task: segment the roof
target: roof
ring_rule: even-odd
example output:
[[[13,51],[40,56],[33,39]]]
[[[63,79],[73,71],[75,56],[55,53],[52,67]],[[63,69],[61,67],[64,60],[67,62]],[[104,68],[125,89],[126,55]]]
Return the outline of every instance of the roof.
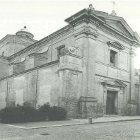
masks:
[[[11,59],[24,53],[29,51],[30,50],[34,48],[34,49],[36,48],[42,43],[50,41],[51,39],[67,31],[73,27],[74,26],[71,26],[72,23],[77,21],[78,20],[83,17],[96,19],[98,21],[104,25],[105,26],[114,31],[120,35],[121,35],[133,43],[133,42],[137,44],[138,47],[140,43],[140,39],[138,34],[134,32],[131,28],[123,18],[115,15],[111,15],[105,12],[100,11],[96,10],[92,10],[88,8],[89,9],[84,9],[75,14],[71,16],[65,20],[65,21],[70,24],[57,31],[51,34],[36,42],[20,51],[11,56],[9,59]],[[119,44],[115,42],[115,44],[112,42],[113,45],[118,46]],[[124,46],[120,47],[123,48],[123,47]]]
[[[106,13],[107,12],[100,11],[93,9],[87,8],[89,9],[84,9],[75,14],[71,16],[65,20],[67,23],[72,24],[78,20],[83,17],[83,18],[87,17],[85,18],[93,18],[95,19],[105,26],[115,31],[120,33],[121,34],[122,34],[132,40],[134,40],[138,42],[136,43],[140,43],[140,38],[138,34],[132,30],[132,29],[127,23],[124,19],[124,18],[114,15]]]

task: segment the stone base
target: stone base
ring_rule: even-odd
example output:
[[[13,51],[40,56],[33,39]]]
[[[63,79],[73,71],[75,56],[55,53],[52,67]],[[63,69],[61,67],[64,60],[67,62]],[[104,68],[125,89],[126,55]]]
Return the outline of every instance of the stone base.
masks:
[[[66,109],[67,113],[67,118],[78,118],[78,100],[74,98],[72,98],[60,97],[59,100],[58,106],[60,106]]]
[[[97,99],[94,97],[80,97],[79,102],[79,113],[81,118],[83,118],[96,117],[97,115],[96,108],[97,110]]]
[[[129,103],[128,106],[128,110],[129,114],[127,115],[135,116],[137,113],[137,105],[132,103]]]

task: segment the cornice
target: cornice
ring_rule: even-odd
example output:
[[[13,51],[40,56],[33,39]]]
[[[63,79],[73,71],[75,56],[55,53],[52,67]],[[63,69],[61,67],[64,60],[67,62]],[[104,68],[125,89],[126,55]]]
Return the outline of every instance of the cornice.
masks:
[[[121,87],[125,88],[127,85],[123,82],[120,80],[105,80],[102,82],[100,82],[104,85],[108,85],[116,87]]]
[[[130,83],[130,81],[127,81],[122,79],[110,77],[99,74],[94,74],[97,76],[107,78],[107,79],[118,80],[128,83]]]
[[[131,45],[134,43],[140,45],[137,41],[128,37],[122,33],[118,31],[104,22],[106,21],[101,18],[102,17],[97,16],[96,11],[91,11],[87,9],[84,9],[74,15],[64,20],[70,24],[61,29],[42,39],[29,46],[14,54],[7,58],[9,59],[9,60],[28,52],[29,53],[39,47],[43,45],[47,42],[47,43],[51,41],[52,43],[53,39],[56,39],[60,38],[66,34],[71,29],[78,24],[83,23],[81,22],[86,22],[87,24],[91,22],[93,24],[99,29],[108,34],[112,35],[122,41],[126,42]],[[84,30],[80,32],[83,33],[87,35],[91,35],[95,37],[95,39],[98,35],[97,33],[93,31],[89,31],[85,29]]]
[[[42,55],[48,53],[49,49],[48,47],[48,50],[43,52],[37,52],[29,54],[28,56],[35,56]]]
[[[84,9],[79,12],[66,19],[65,18],[65,22],[69,23],[69,24],[76,19],[84,15],[84,16],[87,15],[88,15],[87,10],[88,9]]]
[[[25,60],[18,62],[13,62],[8,65],[16,65],[25,63],[26,59]]]
[[[129,74],[131,73],[127,70],[123,69],[119,67],[112,67],[113,68],[117,70],[120,70],[127,73],[128,74]],[[96,63],[101,64],[107,67],[111,67],[109,64],[105,64],[105,63],[99,61],[95,61]]]
[[[9,63],[8,58],[9,57],[1,56],[0,54],[0,62],[3,62],[8,64]]]
[[[79,32],[75,34],[74,33],[74,37],[77,37],[79,35],[84,34],[88,36],[90,35],[94,37],[95,38],[97,38],[99,35],[98,31],[95,29],[91,29],[91,28],[87,26],[88,27],[84,27],[84,29]]]
[[[14,35],[8,34],[0,40],[0,43],[4,42],[6,39],[12,37]]]
[[[84,71],[74,68],[69,67],[66,67],[58,69],[58,73],[60,71],[70,70],[71,71],[82,73]]]
[[[113,36],[117,37],[123,41],[128,43],[132,45],[135,41],[139,46],[139,42],[136,41],[133,37],[133,32],[132,30],[122,17],[117,17],[108,15],[107,13],[102,12],[100,13],[104,13],[104,15],[100,17],[98,13],[98,11],[94,10],[91,11],[87,9],[84,9],[74,15],[66,19],[65,21],[74,26],[75,26],[83,22],[90,23],[94,24],[98,29],[99,26],[99,29],[103,30],[105,33],[105,27],[107,31],[108,30],[111,30],[106,32],[107,34],[107,32],[112,35],[113,33]],[[103,18],[109,19],[113,18],[111,19],[117,20],[121,22],[122,22],[122,24],[126,26],[127,30],[129,30],[129,31],[132,36],[130,37],[128,37],[128,36],[124,34],[107,24],[106,23],[105,19]]]
[[[109,41],[108,40],[107,44],[112,47],[113,47],[119,50],[124,50],[125,48],[123,45],[116,41],[113,42]]]
[[[36,70],[41,69],[39,68],[47,67],[48,66],[57,64],[59,61],[60,60],[55,60],[57,61],[54,61],[44,64],[40,66],[35,67],[31,69],[26,70],[22,72],[13,74],[0,79],[0,81],[10,78],[23,74]]]
[[[88,23],[94,24],[97,28],[98,29],[99,29],[104,32],[110,34],[108,35],[113,35],[114,37],[120,39],[118,40],[122,40],[122,41],[127,43],[131,45],[134,43],[136,43],[138,45],[140,44],[135,40],[133,40],[124,34],[118,31],[112,27],[104,23],[99,22],[101,21],[96,20],[96,21],[92,19],[88,20],[84,19],[84,21],[86,21]],[[87,31],[88,34],[87,30],[86,32],[84,30],[83,33],[85,32],[85,35]],[[78,21],[77,24],[79,24]],[[75,24],[76,26],[76,23]]]
[[[82,10],[81,11],[66,19],[65,21],[70,24],[73,24],[79,20],[84,18],[89,19],[87,21],[91,19],[89,18],[94,18],[103,23],[106,22],[100,18],[96,16],[95,12],[88,9],[84,9]]]
[[[42,46],[47,42],[53,41],[52,40],[57,38],[61,36],[63,33],[63,35],[68,32],[68,29],[69,31],[72,27],[69,25],[68,25],[63,28],[59,30],[44,38],[38,41],[33,44],[32,44],[29,46],[14,54],[9,57],[8,56],[8,60],[14,59],[14,58],[23,54],[29,52],[33,49],[33,50],[39,47],[40,47],[40,44]]]

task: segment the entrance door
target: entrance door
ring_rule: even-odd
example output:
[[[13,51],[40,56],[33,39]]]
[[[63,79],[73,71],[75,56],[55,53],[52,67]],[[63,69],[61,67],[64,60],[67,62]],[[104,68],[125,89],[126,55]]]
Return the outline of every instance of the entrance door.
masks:
[[[106,114],[115,114],[115,103],[117,92],[113,91],[107,91],[107,95],[106,106]]]

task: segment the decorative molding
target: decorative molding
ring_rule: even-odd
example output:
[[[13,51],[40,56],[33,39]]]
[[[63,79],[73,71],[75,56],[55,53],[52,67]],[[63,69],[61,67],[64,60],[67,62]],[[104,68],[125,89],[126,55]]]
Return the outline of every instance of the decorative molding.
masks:
[[[76,56],[80,56],[80,48],[75,46],[72,46],[68,48],[65,48],[65,54],[70,55]]]
[[[14,65],[23,64],[24,63],[26,59],[22,61],[9,63],[9,65]]]
[[[113,67],[114,69],[124,71],[122,72],[127,72],[129,74],[130,73],[128,69],[126,70],[127,69],[123,69],[119,67]],[[98,64],[101,64],[107,67],[111,67],[110,64],[106,64],[102,62],[98,61],[94,61]]]
[[[40,47],[40,44],[42,46],[47,43],[51,41],[52,41],[52,40],[57,38],[58,40],[58,37],[61,38],[63,33],[63,36],[67,36],[65,35],[68,34],[68,30],[69,32],[72,27],[69,25],[68,25],[59,30],[44,38],[38,41],[33,44],[32,44],[29,46],[14,54],[7,58],[10,60],[10,59],[14,59],[16,57],[28,52],[29,53],[39,47]]]
[[[123,18],[119,17],[114,17],[113,15],[113,17],[104,12],[93,10],[92,11],[88,9],[84,9],[79,12],[66,19],[65,21],[72,25],[75,25],[79,23],[80,22],[84,22],[88,23],[90,22],[97,26],[98,27],[106,33],[110,33],[108,34],[112,35],[117,38],[130,44],[130,45],[134,42],[138,43],[138,42],[134,40],[135,39],[131,37],[131,38],[122,33],[110,26],[105,22],[105,19],[112,20],[112,18],[117,21],[120,21],[125,27],[126,25],[126,29],[130,32],[131,35],[133,33],[132,29],[129,26],[124,20]],[[101,14],[102,13],[104,14]]]
[[[38,56],[41,55],[39,56],[47,54],[49,50],[49,47],[48,50],[43,52],[37,52],[29,54],[28,56]]]
[[[82,22],[88,23],[90,22],[96,26],[96,27],[104,32],[109,34],[113,36],[118,39],[128,43],[131,45],[134,42],[139,43],[135,41],[135,40],[128,37],[122,34],[118,31],[106,24],[104,18],[107,18],[105,17],[100,17],[99,13],[98,11],[94,11],[90,12],[86,9],[84,9],[79,12],[75,14],[69,18],[64,21],[69,22],[69,25],[68,25],[61,29],[46,37],[25,48],[20,51],[9,57],[8,58],[9,60],[18,57],[20,55],[25,55],[23,54],[27,53],[29,54],[32,50],[32,52],[34,51],[41,46],[46,43],[48,44],[48,42],[50,43],[55,40],[63,37],[67,35],[66,34],[70,33],[71,30],[76,23],[80,23],[79,24]],[[98,37],[98,33],[97,30],[93,31],[88,29],[82,29],[84,30],[79,33],[75,34],[75,36],[79,35],[80,34],[92,35],[93,36],[96,38]],[[108,14],[106,14],[106,15],[108,19]],[[102,13],[104,12],[99,12]],[[118,20],[117,18],[116,20]]]
[[[8,62],[8,57],[0,55],[0,61],[7,62],[8,64],[9,60]]]
[[[102,82],[101,81],[102,85],[107,85],[105,86],[109,85],[108,86],[118,87],[125,88],[127,85],[123,82],[120,80],[107,80]]]
[[[63,57],[65,55],[69,55],[74,57],[81,58],[80,53],[80,48],[75,46],[73,46],[66,48],[65,45],[62,45],[56,48],[59,52],[59,50],[64,49],[64,50],[63,54],[64,52]],[[61,56],[60,55],[60,57],[61,57]]]
[[[97,38],[99,35],[98,31],[94,29],[90,29],[90,27],[85,27],[83,30],[74,35],[74,37],[77,37],[79,35],[84,34],[88,36],[90,35],[94,37],[95,38]]]
[[[29,69],[19,73],[14,73],[16,74],[9,75],[0,79],[0,81],[10,78],[23,74],[36,70],[49,66],[52,65],[56,64],[55,65],[59,63],[59,60],[55,60],[57,61],[53,61],[42,65],[41,66],[37,66],[33,68]]]
[[[119,50],[124,50],[125,48],[123,45],[116,41],[110,42],[112,41],[108,41],[107,43],[109,47],[110,46],[113,47]]]
[[[121,79],[116,78],[118,79],[116,79],[112,77],[105,76],[100,74],[95,74],[96,76],[106,78],[112,80],[121,80],[123,82],[130,83],[130,81],[128,81]]]
[[[66,67],[58,69],[58,71],[70,70],[71,71],[82,73],[83,71],[78,69]]]
[[[82,10],[77,13],[66,19],[65,18],[65,22],[66,22],[70,24],[71,23],[78,18],[84,15],[84,16],[87,15],[88,15],[88,13],[87,9],[84,9]]]

